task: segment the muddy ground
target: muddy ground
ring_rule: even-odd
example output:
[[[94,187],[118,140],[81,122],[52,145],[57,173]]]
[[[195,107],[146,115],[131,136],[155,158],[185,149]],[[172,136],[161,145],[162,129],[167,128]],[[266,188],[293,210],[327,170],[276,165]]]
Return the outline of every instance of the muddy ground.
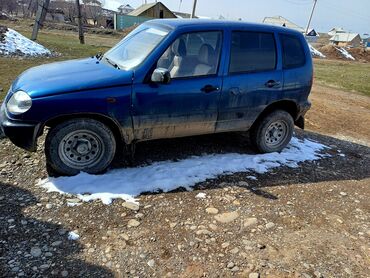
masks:
[[[235,277],[370,277],[370,150],[369,145],[370,99],[362,96],[315,85],[312,96],[313,107],[308,116],[307,131],[296,130],[296,136],[314,139],[330,147],[325,153],[331,156],[312,162],[301,163],[299,168],[280,167],[266,174],[253,174],[258,180],[251,180],[246,177],[252,173],[240,173],[223,176],[197,184],[194,191],[190,192],[180,189],[169,193],[146,193],[139,197],[140,206],[126,206],[122,200],[116,200],[110,205],[104,205],[99,201],[83,203],[71,196],[45,192],[37,183],[39,179],[46,177],[41,144],[37,153],[29,154],[13,146],[6,139],[0,142],[0,276],[9,277],[21,276],[30,277]],[[193,155],[231,152],[252,153],[244,134],[223,134],[143,143],[138,145],[135,164],[142,165],[154,161],[180,159]],[[67,240],[68,231],[74,231],[80,235],[80,239],[76,241]],[[126,164],[118,161],[114,167],[122,167]],[[198,193],[205,193],[206,198],[197,198]],[[78,204],[67,207],[67,202]]]

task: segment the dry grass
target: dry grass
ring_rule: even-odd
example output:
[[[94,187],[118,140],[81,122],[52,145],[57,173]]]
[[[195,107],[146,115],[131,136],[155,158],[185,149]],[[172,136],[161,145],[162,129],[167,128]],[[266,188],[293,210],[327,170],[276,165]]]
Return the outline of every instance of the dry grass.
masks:
[[[370,63],[363,63],[346,61],[328,60],[315,59],[314,63],[315,65],[315,82],[318,82],[320,84],[343,89],[353,92],[358,92],[370,96]]]

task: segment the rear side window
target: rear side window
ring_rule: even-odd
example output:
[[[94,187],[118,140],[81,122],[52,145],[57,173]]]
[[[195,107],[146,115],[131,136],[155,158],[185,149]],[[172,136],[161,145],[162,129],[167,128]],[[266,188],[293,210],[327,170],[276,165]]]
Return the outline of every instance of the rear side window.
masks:
[[[273,33],[266,33],[243,31],[234,31],[232,34],[232,40],[229,71],[230,73],[249,72],[254,72],[274,70],[276,66],[276,50],[275,41]]]
[[[282,44],[283,56],[283,68],[286,69],[300,67],[304,65],[305,63],[305,56],[304,49],[302,45],[301,40],[297,37],[289,35],[286,35],[280,34],[280,39]]]

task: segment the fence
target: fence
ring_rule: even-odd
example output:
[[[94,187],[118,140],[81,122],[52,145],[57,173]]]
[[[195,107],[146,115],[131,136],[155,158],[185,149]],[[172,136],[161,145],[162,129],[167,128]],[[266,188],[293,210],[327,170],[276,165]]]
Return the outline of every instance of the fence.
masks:
[[[134,16],[127,15],[115,14],[114,17],[114,28],[115,30],[119,30],[124,29],[130,27],[134,25],[138,25],[142,23],[151,19],[151,18],[146,17]]]

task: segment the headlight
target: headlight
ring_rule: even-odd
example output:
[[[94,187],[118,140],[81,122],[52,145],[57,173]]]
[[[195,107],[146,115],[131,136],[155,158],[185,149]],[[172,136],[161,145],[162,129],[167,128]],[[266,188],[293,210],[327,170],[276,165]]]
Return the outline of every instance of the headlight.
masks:
[[[21,114],[27,111],[31,108],[32,104],[32,100],[30,96],[25,92],[21,91],[16,91],[18,92],[14,93],[7,103],[7,109],[10,113],[15,114]]]

